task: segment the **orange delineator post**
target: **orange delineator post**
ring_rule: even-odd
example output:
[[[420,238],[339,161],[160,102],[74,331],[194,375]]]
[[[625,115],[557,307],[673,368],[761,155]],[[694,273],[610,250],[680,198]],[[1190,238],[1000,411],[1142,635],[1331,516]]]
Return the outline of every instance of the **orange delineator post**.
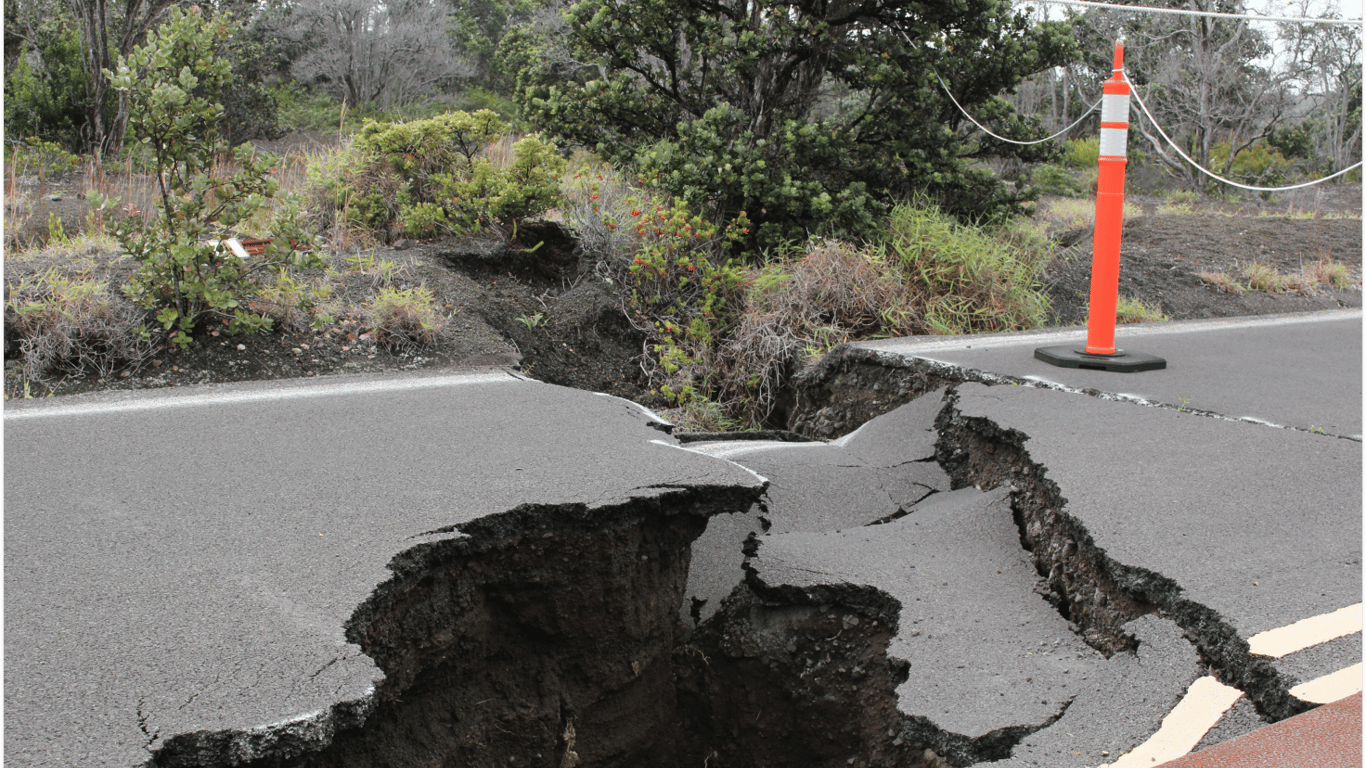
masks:
[[[1114,344],[1123,214],[1125,167],[1127,163],[1127,137],[1130,90],[1123,72],[1123,41],[1115,41],[1113,74],[1103,85],[1099,166],[1093,248],[1093,254],[1086,352],[1092,354],[1115,354]]]
[[[1131,372],[1166,368],[1166,360],[1141,353],[1125,352],[1114,347],[1123,214],[1125,169],[1127,162],[1127,134],[1129,122],[1130,86],[1123,72],[1123,40],[1116,40],[1112,76],[1104,83],[1100,126],[1099,163],[1087,334],[1085,350],[1056,347],[1035,349],[1035,358],[1063,367],[1093,368],[1121,372]]]

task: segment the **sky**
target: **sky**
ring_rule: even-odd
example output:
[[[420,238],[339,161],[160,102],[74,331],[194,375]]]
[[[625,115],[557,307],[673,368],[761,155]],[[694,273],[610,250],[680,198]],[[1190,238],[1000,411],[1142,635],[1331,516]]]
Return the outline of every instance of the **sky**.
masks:
[[[1329,9],[1335,9],[1344,18],[1362,18],[1363,8],[1363,0],[1309,0],[1309,16],[1317,16]],[[1301,5],[1293,0],[1246,0],[1245,5],[1251,12],[1266,15],[1289,16],[1298,16],[1301,14],[1291,7]],[[1047,3],[1047,0],[1014,0],[1015,6],[1030,5],[1037,6]],[[1119,0],[1121,4],[1139,6],[1154,4],[1143,0]],[[1062,6],[1052,5],[1060,10]],[[1112,0],[1100,0],[1108,3]]]

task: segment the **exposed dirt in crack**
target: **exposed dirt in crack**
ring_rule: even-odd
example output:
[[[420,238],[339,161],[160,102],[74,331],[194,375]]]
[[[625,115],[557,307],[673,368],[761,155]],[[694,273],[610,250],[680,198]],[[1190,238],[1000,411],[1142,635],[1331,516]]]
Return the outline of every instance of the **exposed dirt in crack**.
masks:
[[[905,737],[895,689],[908,678],[910,664],[887,655],[888,644],[897,631],[901,606],[894,598],[868,586],[833,584],[809,588],[771,587],[750,570],[746,579],[674,654],[679,671],[678,694],[691,756],[718,766],[897,766],[907,768],[946,768],[950,764],[922,743]],[[758,545],[752,538],[746,549],[752,556]]]
[[[1047,469],[1031,459],[1024,445],[1026,437],[1015,430],[1003,429],[988,419],[964,417],[956,411],[956,393],[950,392],[935,425],[939,432],[938,458],[956,488],[972,486],[988,489],[1006,486],[1023,547],[1031,553],[1036,572],[1042,577],[1037,591],[1058,609],[1088,644],[1106,654],[1135,650],[1135,638],[1123,632],[1124,623],[1148,613],[1175,621],[1219,680],[1246,693],[1262,716],[1274,722],[1313,708],[1288,693],[1294,682],[1281,675],[1267,659],[1251,655],[1246,641],[1212,609],[1181,597],[1182,589],[1171,579],[1143,568],[1116,562],[1097,546],[1083,524],[1067,512],[1063,493],[1047,476]]]
[[[449,538],[418,545],[393,559],[393,578],[378,587],[347,624],[347,634],[386,674],[372,698],[301,734],[290,734],[291,724],[252,731],[182,734],[165,741],[151,763],[159,768],[176,766],[589,765],[597,766],[680,765],[681,721],[674,693],[674,652],[686,631],[678,615],[687,576],[691,542],[701,533],[709,515],[744,509],[758,501],[761,487],[669,490],[656,496],[590,510],[582,505],[522,507],[464,525]]]
[[[968,381],[990,384],[1013,381],[1007,377],[852,346],[841,346],[801,372],[794,378],[795,404],[791,414],[791,431],[817,439],[831,439],[850,433],[866,422],[931,392]]]

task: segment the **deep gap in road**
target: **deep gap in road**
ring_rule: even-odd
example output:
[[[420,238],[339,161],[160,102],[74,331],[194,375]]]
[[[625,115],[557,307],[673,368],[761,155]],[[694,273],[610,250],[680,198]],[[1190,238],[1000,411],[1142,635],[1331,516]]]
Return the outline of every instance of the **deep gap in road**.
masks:
[[[347,634],[386,674],[371,701],[340,704],[331,720],[314,729],[269,728],[172,736],[156,750],[154,766],[368,766],[421,764],[583,766],[873,765],[944,768],[1007,758],[1021,739],[1059,719],[1065,708],[1044,723],[1005,727],[974,739],[943,731],[927,718],[898,712],[896,688],[908,679],[909,664],[886,654],[899,625],[901,603],[875,588],[841,583],[802,588],[766,585],[752,568],[715,614],[690,632],[680,618],[692,545],[712,515],[743,511],[763,500],[754,488],[656,489],[654,495],[610,507],[523,507],[462,526],[448,538],[419,545],[394,558],[392,579],[379,587],[348,623]],[[937,459],[957,488],[1009,486],[1012,516],[1041,580],[1040,591],[1090,645],[1108,655],[1137,648],[1122,625],[1143,614],[1156,613],[1175,619],[1220,679],[1245,691],[1269,720],[1305,710],[1272,666],[1256,659],[1213,611],[1181,599],[1176,585],[1161,575],[1113,562],[1068,513],[1058,488],[1023,448],[1025,436],[985,420],[961,417],[951,389],[937,420]],[[870,417],[953,381],[929,365],[894,369],[856,360],[834,377],[846,377],[819,406],[798,427],[850,431]],[[866,386],[870,376],[883,377],[882,396],[848,404],[838,399],[845,388]],[[745,554],[753,558],[760,543],[751,536]]]
[[[1032,460],[1024,446],[1027,436],[981,417],[965,417],[956,410],[957,394],[951,389],[935,425],[940,437],[937,447],[938,460],[950,477],[954,488],[975,486],[985,490],[1008,486],[1011,507],[1022,541],[1042,581],[1040,592],[1070,621],[1088,644],[1107,655],[1136,649],[1134,638],[1123,631],[1124,623],[1150,612],[1177,623],[1219,681],[1244,691],[1264,719],[1274,722],[1314,708],[1289,694],[1293,681],[1281,675],[1267,659],[1251,655],[1247,644],[1217,612],[1183,597],[1181,587],[1168,577],[1143,568],[1119,563],[1098,547],[1085,527],[1065,510],[1065,499],[1057,485],[1047,477],[1047,468]]]

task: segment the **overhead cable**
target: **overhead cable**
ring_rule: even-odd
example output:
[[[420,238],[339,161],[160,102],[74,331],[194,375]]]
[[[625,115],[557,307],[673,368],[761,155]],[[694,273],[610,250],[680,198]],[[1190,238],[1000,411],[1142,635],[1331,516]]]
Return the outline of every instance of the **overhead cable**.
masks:
[[[1031,0],[1043,4],[1054,3],[1064,5],[1077,6],[1108,10],[1163,14],[1278,22],[1349,25],[1362,26],[1363,19],[1347,19],[1271,16],[1256,14],[1239,14],[1220,12],[1132,5],[1097,2],[1090,0]]]
[[[1043,143],[1057,138],[1065,134],[1080,123],[1101,105],[1101,100],[1098,100],[1072,124],[1058,132],[1046,138],[1030,141],[1020,141],[1007,138],[994,133],[978,122],[962,107],[951,92],[941,76],[936,72],[936,76],[946,94],[965,117],[981,130],[996,139],[1015,145],[1031,145]]]
[[[1191,165],[1207,176],[1222,183],[1245,190],[1260,192],[1283,192],[1313,186],[1345,174],[1364,165],[1360,161],[1353,165],[1325,177],[1301,184],[1282,187],[1262,187],[1246,185],[1224,178],[1204,168],[1182,150],[1162,129],[1141,98],[1136,88],[1132,88],[1131,92],[1140,109],[1163,139],[1183,158]],[[1129,78],[1126,71],[1125,78]]]

